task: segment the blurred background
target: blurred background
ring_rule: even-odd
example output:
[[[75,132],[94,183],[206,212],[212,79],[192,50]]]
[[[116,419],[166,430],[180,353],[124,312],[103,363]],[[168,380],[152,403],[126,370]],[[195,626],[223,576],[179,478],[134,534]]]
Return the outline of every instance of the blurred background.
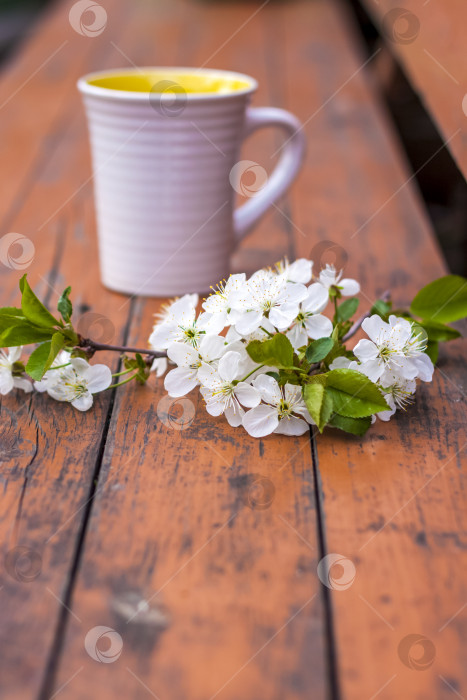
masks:
[[[436,127],[387,47],[385,42],[358,0],[346,0],[355,16],[365,39],[369,56],[377,47],[381,48],[376,61],[372,62],[371,68],[376,74],[377,81],[397,129],[413,171],[417,172],[416,179],[441,247],[451,272],[467,276],[467,184],[457,167],[448,149],[442,147],[442,140]],[[52,4],[54,0],[0,0],[0,70],[34,29],[35,24],[42,13]],[[200,2],[222,2],[235,0],[192,0]],[[254,0],[245,0],[254,5]],[[439,150],[438,155],[432,157]]]

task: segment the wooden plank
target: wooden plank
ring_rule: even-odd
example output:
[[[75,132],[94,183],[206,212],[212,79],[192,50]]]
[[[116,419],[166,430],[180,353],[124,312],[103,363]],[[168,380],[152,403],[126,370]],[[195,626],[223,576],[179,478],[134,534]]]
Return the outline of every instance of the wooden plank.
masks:
[[[18,278],[26,271],[33,289],[55,302],[64,284],[72,284],[76,315],[82,332],[97,336],[103,332],[109,340],[123,340],[129,310],[118,295],[103,294],[97,276],[97,251],[93,232],[94,222],[88,152],[82,147],[87,135],[74,82],[77,75],[105,61],[104,55],[114,51],[108,40],[80,38],[79,52],[70,31],[67,8],[61,5],[42,26],[44,43],[34,40],[2,80],[2,94],[11,97],[0,114],[3,154],[1,211],[4,231],[13,230],[27,236],[35,246],[34,260],[25,271],[0,265],[3,304],[18,303]],[[1,398],[1,460],[2,486],[0,516],[1,557],[0,604],[2,608],[0,675],[0,694],[4,699],[38,697],[64,610],[59,601],[65,599],[87,509],[111,403],[109,393],[98,398],[91,418],[63,406],[53,412],[46,397],[20,394]],[[67,40],[68,44],[41,69],[35,72],[39,55]],[[98,299],[100,319],[92,326],[95,304]],[[25,87],[12,93],[14,84]],[[118,358],[107,357],[114,367]],[[108,59],[111,64],[116,60],[114,54]],[[25,158],[23,147],[32,158]],[[117,7],[110,1],[107,8]]]
[[[151,390],[119,389],[72,606],[75,617],[70,618],[57,677],[51,692],[66,684],[67,698],[98,696],[201,698],[309,697],[310,686],[318,700],[326,695],[326,645],[322,602],[315,573],[318,558],[312,465],[308,438],[256,441],[207,415],[195,392],[183,405],[195,421],[182,431],[171,428],[163,418],[165,392],[160,382]],[[270,102],[271,77],[265,65],[277,47],[264,43],[264,15],[254,17],[250,7],[243,5],[202,6],[192,3],[184,5],[182,31],[196,34],[178,57],[180,63],[200,65],[227,41],[227,45],[208,64],[249,71],[255,55],[255,74],[263,85],[257,104]],[[116,630],[123,641],[122,655],[115,664],[99,664],[84,650],[84,636],[100,624]],[[286,241],[276,221],[268,220],[249,241],[247,265],[257,264],[258,252],[276,259],[284,252]],[[119,46],[134,62],[144,64],[151,60],[138,38],[149,20],[136,11]],[[158,302],[139,301],[131,327],[131,342],[145,344]],[[262,486],[275,498],[264,510],[250,506],[249,497]],[[270,161],[272,143],[245,152],[263,163]],[[129,622],[139,603],[142,612]],[[161,630],[161,615],[166,617],[166,630]],[[234,28],[244,25],[240,33],[233,38]],[[267,16],[276,10],[267,6],[263,11]]]
[[[465,362],[466,340],[444,349],[434,383],[418,388],[416,404],[387,424],[378,421],[362,442],[333,432],[317,438],[315,460],[321,485],[320,495],[326,551],[351,559],[356,569],[355,583],[345,590],[330,590],[341,696],[346,699],[449,698],[466,695],[466,669],[461,650],[465,643],[465,585],[458,573],[466,568],[465,468],[466,464]],[[293,5],[275,29],[286,34],[284,74],[295,78],[283,83],[286,104],[306,121],[309,150],[307,165],[292,194],[295,221],[306,236],[296,236],[299,255],[321,250],[316,241],[333,240],[341,265],[347,257],[346,274],[362,279],[362,311],[386,289],[392,289],[395,303],[407,305],[419,287],[446,271],[404,159],[392,130],[362,67],[367,58],[358,50],[347,11],[340,3],[324,1]],[[417,659],[423,658],[423,648],[414,644],[410,652],[415,668],[407,668],[409,652],[398,645],[410,634],[425,636],[435,646],[436,658],[432,659],[430,642],[426,642],[427,670],[416,670]],[[337,566],[333,573],[338,580],[343,570]],[[438,4],[429,8],[434,15],[442,7]],[[328,249],[327,262],[334,254]]]
[[[463,0],[446,0],[435,5],[425,2],[421,3],[416,0],[407,0],[402,8],[397,0],[361,0],[364,6],[379,28],[388,46],[394,53],[422,101],[437,125],[463,175],[467,178],[467,98],[465,88],[467,81],[467,57],[464,50],[464,31],[467,21],[467,7]]]

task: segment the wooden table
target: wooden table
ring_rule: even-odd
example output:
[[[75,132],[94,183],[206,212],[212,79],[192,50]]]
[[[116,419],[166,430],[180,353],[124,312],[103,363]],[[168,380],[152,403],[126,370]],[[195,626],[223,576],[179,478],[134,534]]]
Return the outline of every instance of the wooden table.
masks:
[[[416,700],[467,697],[465,646],[467,595],[462,575],[466,568],[465,480],[461,470],[466,463],[465,342],[443,349],[434,383],[419,387],[416,404],[387,424],[378,421],[363,441],[334,431],[315,437],[254,439],[207,415],[196,393],[189,397],[197,414],[185,431],[161,419],[162,381],[143,388],[131,385],[100,396],[91,412],[83,414],[40,395],[11,394],[1,401],[1,533],[2,538],[0,693],[2,700],[123,698],[173,700],[393,699]],[[446,272],[429,223],[393,129],[368,73],[369,64],[348,8],[337,0],[248,3],[183,0],[105,0],[107,23],[103,32],[83,37],[68,22],[69,3],[58,3],[3,72],[0,97],[1,233],[20,232],[35,244],[35,256],[27,271],[33,289],[54,306],[58,292],[71,283],[79,327],[107,341],[145,344],[161,300],[132,299],[102,289],[98,276],[90,164],[84,115],[74,82],[81,74],[103,67],[156,64],[222,67],[254,74],[261,83],[255,103],[285,106],[304,120],[309,154],[296,186],[246,242],[234,260],[236,269],[253,270],[283,257],[311,256],[317,267],[333,258],[361,280],[363,309],[389,287],[397,304],[408,303],[419,286]],[[317,575],[318,562],[331,552],[355,566],[355,580],[342,591],[322,586]],[[85,638],[97,641],[99,626],[111,628],[113,663],[99,663],[85,648]],[[279,142],[267,132],[247,144],[247,157],[267,165]],[[19,270],[0,265],[1,304],[17,304]],[[105,638],[96,647],[105,655]],[[115,367],[118,357],[103,357]]]

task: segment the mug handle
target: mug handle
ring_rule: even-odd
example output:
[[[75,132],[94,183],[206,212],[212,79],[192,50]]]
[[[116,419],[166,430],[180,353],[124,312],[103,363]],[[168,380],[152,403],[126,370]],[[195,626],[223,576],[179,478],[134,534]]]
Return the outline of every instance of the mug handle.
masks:
[[[234,230],[237,244],[241,241],[253,228],[259,220],[266,212],[288,189],[297,175],[304,159],[306,142],[302,124],[294,115],[283,109],[271,107],[247,108],[246,116],[244,138],[246,138],[255,131],[264,127],[277,126],[283,129],[288,137],[281,149],[282,153],[275,168],[264,186],[245,203],[236,209],[234,213]],[[260,167],[256,164],[252,163],[253,166]]]

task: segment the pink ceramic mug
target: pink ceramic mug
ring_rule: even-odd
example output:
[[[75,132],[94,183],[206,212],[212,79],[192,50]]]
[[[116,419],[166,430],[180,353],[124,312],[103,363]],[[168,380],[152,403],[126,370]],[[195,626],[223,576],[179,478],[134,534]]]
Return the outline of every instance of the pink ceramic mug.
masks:
[[[92,73],[80,79],[77,86],[83,95],[88,119],[92,154],[102,283],[110,289],[131,294],[168,296],[207,291],[210,285],[229,275],[230,258],[238,242],[249,232],[268,209],[287,189],[297,174],[304,156],[305,140],[300,121],[286,110],[268,107],[252,108],[248,106],[258,84],[252,77],[234,72],[184,68],[143,68]],[[280,126],[287,134],[277,166],[268,179],[262,166],[250,161],[238,161],[242,141],[255,130],[267,126]],[[235,191],[252,197],[234,211]],[[255,182],[242,185],[242,176]]]

